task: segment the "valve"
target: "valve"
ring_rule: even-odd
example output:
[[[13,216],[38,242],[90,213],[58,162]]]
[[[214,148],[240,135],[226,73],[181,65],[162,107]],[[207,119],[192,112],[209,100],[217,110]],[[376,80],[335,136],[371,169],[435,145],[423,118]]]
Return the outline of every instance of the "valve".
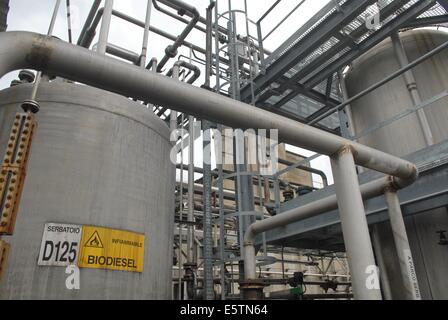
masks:
[[[294,192],[292,188],[290,187],[292,186],[287,185],[283,193],[283,194],[285,201],[286,202],[290,201],[294,199]]]
[[[291,287],[295,288],[303,286],[304,282],[304,274],[301,272],[295,272],[293,276],[293,277],[288,279],[288,283]]]

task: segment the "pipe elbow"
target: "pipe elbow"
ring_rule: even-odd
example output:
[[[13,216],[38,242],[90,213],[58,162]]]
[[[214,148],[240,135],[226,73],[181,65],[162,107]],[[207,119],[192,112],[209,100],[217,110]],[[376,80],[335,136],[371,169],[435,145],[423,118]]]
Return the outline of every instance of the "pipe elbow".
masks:
[[[403,189],[413,184],[417,180],[419,176],[419,172],[417,167],[414,163],[411,168],[411,173],[408,178],[392,177],[392,186],[397,190]]]
[[[254,244],[255,239],[257,232],[256,234],[255,227],[255,223],[251,225],[250,225],[246,231],[244,238],[244,246],[253,246]]]

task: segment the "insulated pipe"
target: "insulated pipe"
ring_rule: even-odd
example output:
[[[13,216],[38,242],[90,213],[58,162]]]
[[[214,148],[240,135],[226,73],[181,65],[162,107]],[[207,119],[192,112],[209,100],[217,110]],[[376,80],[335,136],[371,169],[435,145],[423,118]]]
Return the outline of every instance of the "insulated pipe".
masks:
[[[406,299],[411,300],[421,300],[421,296],[411,251],[409,243],[398,196],[396,191],[392,188],[386,188],[385,197],[388,208],[389,215],[394,241],[399,261],[399,265],[404,286]]]
[[[200,16],[196,8],[178,0],[172,0],[168,1],[164,0],[160,0],[158,1],[164,4],[176,9],[179,7],[184,10],[192,14],[194,16],[190,22],[172,45],[168,46],[165,51],[165,55],[159,63],[157,71],[162,73],[163,68],[170,59],[176,57],[178,48],[180,47],[186,38],[190,33],[199,20]]]
[[[378,272],[375,261],[362,197],[359,184],[352,150],[348,147],[343,149],[332,157],[331,161],[335,178],[336,192],[343,236],[350,269],[352,276],[352,287],[356,299],[363,300],[382,300],[379,282]]]
[[[109,34],[113,8],[114,0],[105,0],[105,4],[100,31],[97,49],[97,52],[101,54],[105,54],[108,41]]]
[[[0,76],[15,70],[28,68],[43,71],[75,81],[158,105],[166,105],[175,110],[235,128],[279,129],[279,141],[307,149],[320,154],[331,156],[344,147],[350,146],[353,151],[356,164],[397,177],[395,181],[398,186],[406,186],[415,181],[419,175],[416,165],[397,157],[306,125],[287,118],[185,83],[157,74],[109,57],[99,55],[84,48],[68,44],[60,40],[29,32],[6,32],[0,34],[0,44],[3,49],[0,55]]]

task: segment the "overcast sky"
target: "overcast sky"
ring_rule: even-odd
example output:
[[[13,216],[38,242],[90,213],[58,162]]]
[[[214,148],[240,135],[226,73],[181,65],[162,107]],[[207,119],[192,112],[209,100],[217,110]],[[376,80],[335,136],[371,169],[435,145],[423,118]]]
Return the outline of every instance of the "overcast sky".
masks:
[[[54,5],[56,0],[41,0],[37,1],[23,0],[10,0],[10,12],[8,18],[8,31],[29,31],[46,34]],[[330,0],[307,0],[286,22],[266,39],[264,46],[270,50],[274,50]],[[139,54],[141,50],[141,45],[143,38],[143,29],[132,25],[113,16],[109,42]],[[283,0],[266,18],[262,24],[263,35],[268,34],[301,0]],[[92,4],[92,0],[71,0],[73,37],[76,42]],[[122,12],[142,21],[145,19],[147,0],[114,0],[114,9]],[[181,33],[185,25],[178,21],[162,14],[153,8],[151,19],[151,24],[165,31],[177,36]],[[149,40],[149,58],[155,56],[160,60],[163,56],[165,48],[173,42],[151,32]],[[271,0],[247,0],[248,14],[250,20],[257,21],[275,1]],[[68,39],[65,1],[62,1],[55,27],[54,36],[67,41]],[[195,29],[189,36],[187,40],[204,48],[205,34]],[[205,8],[210,4],[210,0],[189,0],[188,3],[196,7],[204,18],[205,16]],[[318,167],[326,171],[332,180],[328,159],[321,159],[313,162],[313,167]],[[6,76],[0,80],[0,88],[8,87],[11,81],[17,77],[17,71]],[[245,37],[246,29],[243,15],[238,13],[238,33]],[[244,9],[244,0],[231,0],[232,9]],[[220,13],[228,10],[228,0],[219,0],[218,4]],[[178,52],[189,58],[190,54],[189,48],[183,48]],[[251,23],[249,30],[251,35],[256,36],[256,30]],[[308,156],[312,153],[297,149],[292,150]],[[222,19],[220,23],[225,26],[226,21]],[[173,60],[167,66],[168,70],[171,66]],[[93,43],[97,43],[97,37]]]

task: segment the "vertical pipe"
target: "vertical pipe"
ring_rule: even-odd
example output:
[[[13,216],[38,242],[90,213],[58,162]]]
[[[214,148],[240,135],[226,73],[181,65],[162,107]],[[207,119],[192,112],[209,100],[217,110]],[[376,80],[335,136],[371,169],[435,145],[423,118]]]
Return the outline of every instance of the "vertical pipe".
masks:
[[[213,264],[213,254],[212,231],[211,192],[212,194],[211,169],[211,123],[208,121],[203,121],[203,147],[204,157],[203,155],[204,163],[203,162],[204,170],[203,178],[204,182],[204,190],[203,194],[204,198],[204,218],[203,222],[204,238],[203,258],[204,262],[204,286],[205,292],[204,296],[205,300],[214,300]],[[223,208],[223,203],[220,203],[220,207]]]
[[[206,61],[205,70],[206,68],[205,77],[205,87],[208,88],[210,87],[211,73],[211,69],[213,53],[212,44],[213,39],[212,26],[212,11],[215,4],[212,0],[211,3],[209,7],[207,8],[206,13]]]
[[[101,4],[101,0],[95,0],[92,6],[84,25],[82,31],[81,29],[80,35],[78,39],[77,45],[81,45],[82,43],[83,38],[84,38],[87,31],[90,28],[93,21],[100,5]]]
[[[260,52],[260,55],[261,67],[264,71],[265,65],[265,53],[263,43],[263,37],[262,32],[261,23],[260,21],[256,23],[257,27],[257,30],[258,44]]]
[[[102,20],[97,48],[97,52],[103,55],[105,55],[108,41],[109,34],[112,15],[114,0],[105,0],[105,5]]]
[[[225,279],[225,229],[224,203],[223,191],[224,187],[223,174],[223,154],[221,149],[222,147],[222,143],[218,148],[214,149],[219,151],[218,159],[221,159],[218,163],[218,168],[219,190],[219,198],[220,210],[219,214],[220,218],[220,258],[222,263],[221,270],[221,300],[226,300],[226,294],[225,290],[226,286]],[[218,130],[220,134],[222,131],[222,126],[218,125]]]
[[[170,117],[170,129],[171,133],[172,133],[177,130],[178,111],[171,110]],[[172,75],[173,79],[174,79],[178,80],[179,78],[180,66],[177,64],[176,63],[173,67],[173,71]],[[183,134],[181,134],[181,141],[183,141]]]
[[[70,0],[66,0],[66,4],[67,18],[68,38],[70,44],[71,43],[73,42],[72,37],[72,33],[71,16],[71,9]]]
[[[378,229],[378,225],[373,225],[372,230],[372,235],[371,233],[372,238],[373,248],[375,253],[376,261],[380,271],[380,279],[383,296],[384,300],[392,300],[392,296],[390,284],[385,264],[382,253],[382,247],[379,233]]]
[[[389,188],[385,192],[385,197],[388,208],[389,216],[398,257],[401,274],[405,290],[406,299],[411,300],[420,300],[421,296],[410,247],[404,222],[400,204],[396,191]]]
[[[195,264],[194,257],[194,229],[191,223],[194,222],[194,117],[189,115],[189,154],[188,177],[188,220],[187,247],[187,264]]]
[[[142,51],[140,59],[140,65],[143,69],[146,65],[147,55],[148,49],[149,33],[151,17],[152,7],[152,0],[148,0],[147,3],[147,9],[145,21],[145,26],[143,38]]]
[[[213,263],[212,225],[211,198],[212,189],[211,172],[211,135],[210,130],[212,124],[208,121],[203,121],[203,143],[204,157],[203,166],[204,172],[203,176],[204,188],[204,219],[203,223],[204,237],[204,287],[205,291],[204,296],[205,300],[214,300]],[[206,11],[206,59],[205,82],[205,87],[210,87],[210,83],[212,63],[212,11],[215,4],[212,0]],[[222,187],[222,165],[218,164],[220,175],[220,193],[219,197],[220,209],[220,245],[221,259],[223,259],[224,243],[223,244],[224,236],[224,219]],[[223,284],[225,280],[224,267],[224,262],[221,267],[221,299],[225,300],[225,290]]]
[[[61,0],[57,0],[55,5],[50,23],[47,34],[47,36],[51,36],[53,33],[58,13],[61,2]],[[39,87],[42,77],[42,73],[43,72],[39,71],[36,76],[34,84],[32,90],[30,99],[35,102],[37,95],[37,91]]]
[[[344,112],[347,120],[348,128],[341,128],[341,129],[346,131],[345,134],[348,137],[353,137],[355,134],[355,130],[353,118],[352,110],[350,105],[347,105],[344,109],[340,110],[339,113]],[[338,72],[338,79],[342,96],[343,100],[344,101],[348,101],[349,97],[346,84],[345,79],[342,73],[343,72]]]
[[[356,299],[365,300],[381,300],[381,295],[378,276],[365,212],[352,151],[350,147],[343,147],[337,154],[332,157],[332,165],[335,178],[337,198],[345,245],[352,277],[352,283],[354,295]]]
[[[415,78],[412,69],[403,74],[404,79],[409,92],[413,102],[414,106],[420,105],[422,101]],[[401,68],[405,67],[410,63],[407,56],[405,50],[398,33],[393,33],[391,37],[395,53],[399,62]],[[434,140],[432,132],[425,112],[422,108],[417,111],[417,116],[419,120],[426,144],[429,146],[434,145]]]
[[[183,218],[183,135],[181,129],[181,164],[180,177],[179,200],[180,198],[179,205],[179,250],[178,267],[179,265],[178,274],[178,300],[182,300],[182,259],[183,261],[182,252],[183,234],[182,230],[183,226],[182,224]],[[177,131],[177,121],[178,113],[175,111],[171,111],[170,118],[170,133],[172,134]],[[173,68],[173,78],[178,80],[179,76],[179,67],[175,65]],[[177,144],[177,140],[173,141],[174,146]],[[176,182],[176,174],[174,178]]]

